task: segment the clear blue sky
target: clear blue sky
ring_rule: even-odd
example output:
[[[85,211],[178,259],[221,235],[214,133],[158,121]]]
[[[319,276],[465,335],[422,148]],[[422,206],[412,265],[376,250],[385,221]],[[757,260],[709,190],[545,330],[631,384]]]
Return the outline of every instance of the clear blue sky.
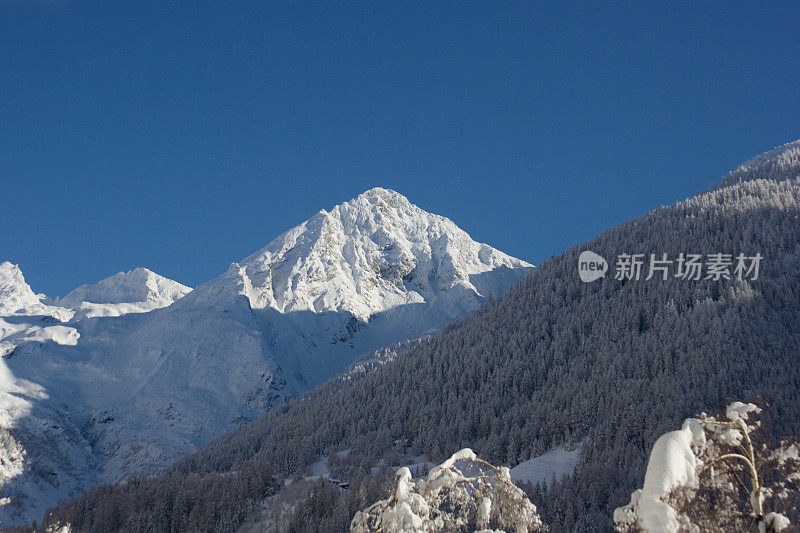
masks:
[[[208,280],[297,223],[376,185],[395,189],[423,208],[450,217],[475,238],[535,264],[628,218],[703,190],[746,157],[800,137],[800,2],[583,3],[537,2],[330,2],[322,3],[0,0],[0,258],[19,263],[34,289],[55,296],[119,271],[142,265],[192,286]]]

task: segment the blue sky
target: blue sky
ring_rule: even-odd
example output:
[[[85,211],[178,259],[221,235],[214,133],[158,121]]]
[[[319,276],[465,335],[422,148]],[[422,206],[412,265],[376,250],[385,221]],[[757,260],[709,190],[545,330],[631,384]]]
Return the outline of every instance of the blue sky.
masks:
[[[393,188],[423,208],[451,218],[475,238],[535,264],[628,218],[703,190],[746,157],[800,137],[799,48],[797,36],[800,3],[708,2],[677,3],[399,2],[122,2],[51,0],[0,0],[0,258],[19,263],[34,289],[55,296],[119,271],[142,265],[191,286],[210,279],[290,227],[375,185]]]

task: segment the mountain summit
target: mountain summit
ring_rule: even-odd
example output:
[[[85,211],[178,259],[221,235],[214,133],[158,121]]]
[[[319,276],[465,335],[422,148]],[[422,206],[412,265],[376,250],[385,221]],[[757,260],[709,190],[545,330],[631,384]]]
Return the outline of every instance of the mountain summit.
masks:
[[[42,393],[17,400],[16,414],[2,424],[9,437],[0,441],[8,453],[24,451],[26,459],[13,476],[0,477],[0,498],[12,498],[3,513],[17,522],[40,516],[43,509],[94,483],[118,480],[165,466],[216,436],[253,419],[271,407],[345,370],[359,355],[433,332],[479,308],[489,294],[499,294],[531,272],[531,265],[474,240],[447,218],[425,212],[397,192],[376,187],[349,201],[315,215],[240,262],[233,263],[226,272],[192,290],[143,268],[115,275],[96,284],[82,286],[52,304],[70,312],[65,342],[27,338],[5,348],[7,387],[0,386],[0,399],[23,384]],[[36,297],[29,288],[18,300],[34,306]],[[20,495],[37,504],[24,506]],[[6,307],[20,307],[16,299]]]
[[[144,312],[167,306],[189,293],[191,288],[159,275],[146,268],[139,267],[127,272],[121,272],[106,278],[95,284],[83,285],[73,290],[63,298],[56,301],[58,305],[75,308],[82,317],[105,316],[118,316],[132,312]]]
[[[18,265],[3,260],[0,264],[0,316],[24,315],[47,316],[63,321],[69,320],[72,314],[69,310],[47,305],[45,296],[35,294],[25,279],[23,274]],[[0,333],[0,340],[4,337]]]
[[[517,269],[533,266],[475,241],[449,219],[429,213],[412,204],[403,195],[391,190],[374,187],[352,200],[336,206],[328,212],[323,210],[305,222],[286,232],[242,262],[252,288],[247,295],[253,308],[258,309],[269,307],[283,312],[310,311],[317,313],[330,311],[347,312],[362,320],[397,306],[430,302],[443,293],[460,292],[479,296],[496,287],[482,286],[476,276],[500,268]]]

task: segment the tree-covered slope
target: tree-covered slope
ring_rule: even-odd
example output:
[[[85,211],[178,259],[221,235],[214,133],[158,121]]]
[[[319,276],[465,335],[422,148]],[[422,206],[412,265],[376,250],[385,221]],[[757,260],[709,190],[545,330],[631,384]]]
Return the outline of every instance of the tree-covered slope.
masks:
[[[49,524],[70,524],[76,531],[113,529],[171,531],[195,528],[227,530],[258,514],[261,502],[281,489],[284,478],[300,478],[320,456],[328,456],[337,477],[359,480],[373,465],[396,465],[406,451],[438,461],[467,446],[492,463],[513,466],[553,447],[582,441],[581,457],[574,475],[545,489],[533,490],[533,501],[552,530],[609,530],[613,509],[624,504],[641,481],[648,453],[656,438],[696,412],[715,410],[730,397],[746,399],[759,394],[767,404],[765,430],[777,434],[800,434],[800,202],[800,161],[790,157],[780,176],[736,178],[723,187],[625,223],[546,261],[526,280],[497,301],[382,364],[360,366],[229,435],[219,438],[160,474],[114,486],[99,487],[54,510],[46,519]],[[663,255],[727,253],[763,256],[758,279],[683,280],[670,275],[669,279],[617,280],[613,274],[617,255],[634,253]],[[588,249],[610,260],[610,275],[590,284],[578,278],[578,255]],[[307,528],[319,527],[325,510],[298,519]],[[352,498],[363,485],[351,482]]]

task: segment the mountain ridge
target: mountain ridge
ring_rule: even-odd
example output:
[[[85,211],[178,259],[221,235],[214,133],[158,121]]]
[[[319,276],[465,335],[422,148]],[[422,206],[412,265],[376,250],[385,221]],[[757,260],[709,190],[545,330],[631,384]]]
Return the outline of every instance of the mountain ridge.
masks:
[[[743,162],[722,179],[721,183],[722,187],[755,179],[785,179],[800,175],[800,139],[784,144],[750,158]]]

